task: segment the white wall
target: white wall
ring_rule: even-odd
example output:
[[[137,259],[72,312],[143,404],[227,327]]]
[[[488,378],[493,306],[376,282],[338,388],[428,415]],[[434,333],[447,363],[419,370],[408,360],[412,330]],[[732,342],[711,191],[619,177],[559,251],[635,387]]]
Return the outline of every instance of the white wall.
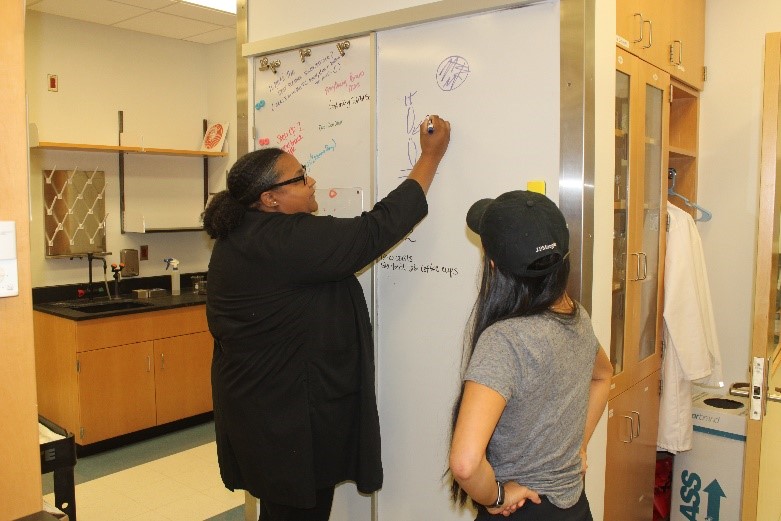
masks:
[[[766,33],[781,31],[781,3],[776,0],[747,0],[740,2],[725,0],[706,0],[706,60],[708,78],[701,96],[698,190],[698,202],[715,214],[712,220],[698,225],[704,247],[726,382],[747,381],[753,309],[753,284],[756,244],[764,55],[764,37]]]
[[[387,0],[365,0],[358,2],[351,0],[335,0],[323,3],[310,0],[289,0],[282,2],[263,0],[247,0],[248,38],[249,42],[266,39],[341,22],[434,2],[423,0],[394,0],[390,9]]]
[[[615,75],[615,38],[616,2],[611,0],[595,0],[595,47],[595,130],[594,229],[592,319],[595,332],[601,344],[609,353],[611,338],[612,286],[613,199],[615,147],[614,129]],[[588,454],[589,468],[586,479],[586,491],[595,521],[603,519],[604,507],[607,430],[607,413],[601,419],[589,445]]]
[[[124,131],[143,135],[145,147],[198,149],[202,140],[202,119],[230,122],[231,126],[225,150],[232,152],[228,158],[210,158],[212,192],[224,186],[224,173],[235,157],[236,92],[235,83],[235,41],[206,45],[176,40],[34,12],[28,12],[26,31],[27,86],[30,122],[36,123],[41,141],[117,145],[117,110],[124,110]],[[121,234],[119,216],[118,154],[46,151],[33,151],[31,155],[31,260],[33,287],[85,282],[87,278],[86,260],[45,259],[40,171],[44,168],[78,168],[83,170],[102,169],[106,173],[107,249],[112,252],[108,262],[119,262],[120,249],[148,245],[150,261],[141,261],[141,276],[165,274],[162,259],[171,256],[180,258],[183,272],[203,271],[207,268],[211,244],[204,232],[181,232],[161,234]],[[195,159],[159,158],[179,167],[190,168]],[[47,91],[47,74],[58,74],[59,92]],[[177,193],[170,195],[172,212],[176,209]]]

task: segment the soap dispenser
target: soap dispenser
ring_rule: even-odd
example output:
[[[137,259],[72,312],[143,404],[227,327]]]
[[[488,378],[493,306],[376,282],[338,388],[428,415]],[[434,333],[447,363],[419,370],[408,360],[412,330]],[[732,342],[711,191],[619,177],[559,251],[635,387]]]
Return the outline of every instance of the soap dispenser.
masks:
[[[181,294],[180,285],[179,260],[172,258],[167,258],[163,260],[166,262],[166,271],[169,267],[172,269],[171,274],[171,291],[172,295],[177,295]]]

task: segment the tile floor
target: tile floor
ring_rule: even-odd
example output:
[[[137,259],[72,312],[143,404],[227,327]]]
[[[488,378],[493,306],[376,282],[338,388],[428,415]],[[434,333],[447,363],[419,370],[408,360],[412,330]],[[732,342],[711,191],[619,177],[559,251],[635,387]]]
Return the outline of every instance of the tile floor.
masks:
[[[79,459],[75,468],[77,521],[244,521],[244,491],[231,492],[224,487],[220,479],[214,440],[213,423],[209,422],[177,432],[117,449]],[[54,504],[51,473],[44,476],[44,499],[50,504]]]

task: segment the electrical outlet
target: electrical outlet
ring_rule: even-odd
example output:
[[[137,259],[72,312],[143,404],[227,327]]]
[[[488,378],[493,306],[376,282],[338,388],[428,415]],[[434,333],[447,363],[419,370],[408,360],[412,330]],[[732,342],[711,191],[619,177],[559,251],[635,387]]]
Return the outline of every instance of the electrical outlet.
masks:
[[[142,260],[148,260],[148,245],[142,245],[138,248],[140,249],[139,255],[139,259]]]

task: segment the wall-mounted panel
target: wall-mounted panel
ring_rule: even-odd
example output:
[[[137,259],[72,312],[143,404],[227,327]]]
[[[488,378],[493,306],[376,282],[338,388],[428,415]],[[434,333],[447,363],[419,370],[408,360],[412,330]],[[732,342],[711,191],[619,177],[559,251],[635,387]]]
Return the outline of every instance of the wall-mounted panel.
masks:
[[[474,519],[471,513],[454,511],[442,476],[447,466],[451,409],[458,390],[463,333],[476,294],[481,256],[478,238],[466,229],[465,214],[473,201],[517,189],[526,189],[528,181],[544,180],[550,197],[558,202],[559,176],[559,5],[555,2],[442,21],[379,33],[377,38],[378,190],[380,198],[397,185],[409,172],[420,153],[418,126],[428,113],[440,115],[452,122],[451,143],[428,195],[429,214],[410,235],[378,263],[376,295],[379,403],[386,481],[378,496],[378,519],[386,520],[427,518],[421,511],[436,512],[436,520]]]

